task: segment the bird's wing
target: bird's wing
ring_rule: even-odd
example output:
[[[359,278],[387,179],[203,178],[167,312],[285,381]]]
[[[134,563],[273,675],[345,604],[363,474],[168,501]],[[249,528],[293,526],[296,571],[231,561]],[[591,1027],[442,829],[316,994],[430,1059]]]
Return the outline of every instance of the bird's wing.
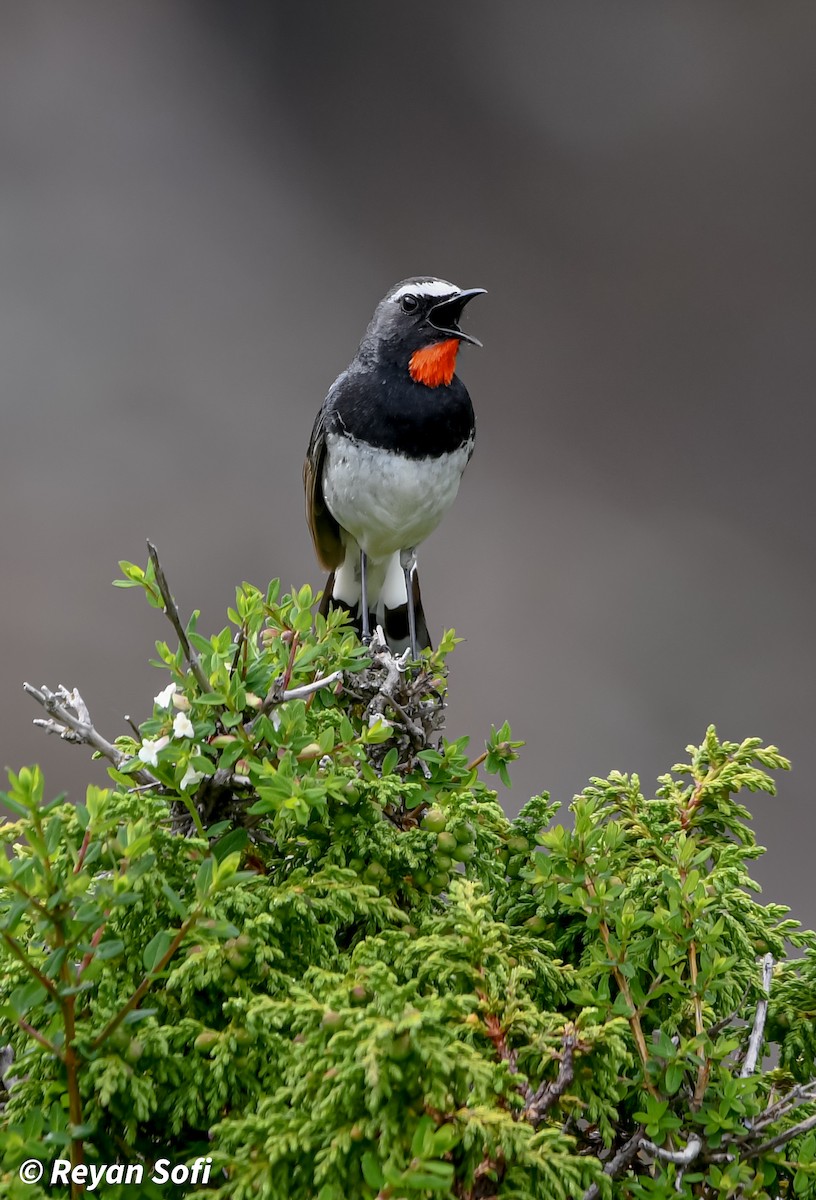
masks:
[[[340,533],[340,527],[326,506],[323,494],[322,478],[326,452],[326,424],[327,408],[325,403],[315,420],[303,469],[307,521],[318,559],[325,570],[335,570],[344,560],[344,548]]]

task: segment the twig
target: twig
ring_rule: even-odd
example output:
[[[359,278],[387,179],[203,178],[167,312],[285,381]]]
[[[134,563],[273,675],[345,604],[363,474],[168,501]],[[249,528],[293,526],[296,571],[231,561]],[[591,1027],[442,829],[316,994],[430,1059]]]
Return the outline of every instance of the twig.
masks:
[[[155,545],[148,538],[147,543],[149,558],[153,566],[157,585],[164,603],[164,611],[177,634],[183,653],[202,692],[208,693],[213,690],[203,671],[198,657],[191,645],[181,621],[178,608],[169,588],[166,577],[160,563]]]
[[[290,700],[306,698],[325,687],[331,686],[341,680],[343,673],[340,669],[328,675],[292,689],[282,690],[283,677],[278,678],[271,686],[256,716],[244,726],[246,732],[251,733],[260,717],[266,715],[275,705]]]
[[[237,635],[234,639],[235,649],[230,670],[231,674],[235,672],[238,666],[242,651],[246,645],[246,629],[242,626],[239,630]]]
[[[765,1026],[768,1004],[774,965],[774,957],[769,953],[763,958],[762,987],[763,995],[758,1002],[753,1026],[744,1063],[740,1073],[741,1078],[746,1078],[753,1074],[756,1067]]]
[[[516,1089],[529,1106],[533,1098],[532,1090],[524,1077],[519,1074],[516,1051],[507,1044],[505,1033],[499,1017],[493,1013],[487,1013],[484,1018],[484,1022],[487,1036],[493,1043],[496,1053],[500,1060],[508,1064],[511,1074],[517,1077]],[[487,995],[479,990],[477,994],[483,1003],[487,1003]]]
[[[200,911],[196,910],[181,925],[164,954],[151,970],[146,973],[137,987],[128,1000],[124,1003],[90,1044],[90,1051],[96,1051],[118,1027],[128,1014],[135,1008],[152,985],[159,977],[180,946],[184,938],[200,917]]]
[[[631,1014],[628,1019],[630,1027],[644,1069],[649,1061],[649,1054],[638,1010],[631,993],[627,979],[620,969],[620,965],[612,951],[610,932],[605,918],[599,914],[599,928],[609,960],[612,966],[612,972],[619,990],[623,995]],[[584,887],[593,900],[597,900],[597,893],[592,878],[587,874]],[[644,1077],[644,1087],[653,1097],[658,1094],[654,1086],[647,1077]]]
[[[682,809],[680,819],[681,826],[684,830],[688,828],[698,807],[702,802],[706,786],[717,778],[718,770],[712,765],[702,779],[697,780],[688,802]],[[732,762],[731,756],[727,756],[726,762]]]
[[[106,910],[105,915],[105,921],[97,928],[92,937],[90,944],[91,948],[84,956],[77,970],[77,978],[80,978],[85,969],[89,966],[93,959],[95,950],[101,940],[105,930],[110,910]]]
[[[59,684],[56,694],[44,685],[39,690],[25,681],[23,687],[26,693],[33,697],[52,716],[52,720],[35,719],[34,723],[50,732],[55,732],[66,741],[91,745],[117,766],[126,756],[96,731],[91,721],[89,711],[77,689],[70,690]],[[74,713],[70,712],[67,706],[72,706]]]
[[[816,1100],[816,1081],[811,1081],[806,1084],[797,1085],[782,1097],[767,1108],[752,1122],[751,1128],[755,1132],[786,1115],[795,1108],[803,1104]]]
[[[300,642],[300,635],[296,630],[292,636],[288,658],[281,685],[281,691],[285,692],[289,685],[294,667],[295,659]]]
[[[603,1173],[612,1179],[616,1179],[623,1175],[638,1155],[644,1136],[644,1131],[641,1126],[634,1133],[605,1165]],[[584,1193],[582,1200],[597,1200],[600,1195],[600,1187],[598,1183],[593,1183]]]
[[[43,1035],[35,1028],[21,1017],[15,1017],[14,1019],[21,1030],[36,1041],[55,1057],[63,1059],[63,1053],[57,1045],[53,1043]]]
[[[405,668],[405,656],[394,656],[386,642],[384,633],[381,626],[377,626],[377,630],[371,642],[372,667],[386,670],[386,678],[367,708],[367,716],[383,716],[386,705],[392,701],[400,683],[400,674]]]
[[[542,1083],[531,1099],[525,1114],[530,1123],[537,1126],[547,1112],[560,1098],[574,1080],[574,1057],[576,1049],[581,1048],[574,1026],[568,1023],[563,1033],[559,1072],[555,1081]]]
[[[82,869],[87,852],[90,845],[92,834],[92,828],[90,823],[86,828],[77,858],[73,870],[73,874],[78,874]]]
[[[798,1123],[758,1146],[745,1152],[742,1157],[746,1159],[755,1158],[772,1151],[795,1137],[807,1132],[816,1126],[816,1114]]]
[[[695,1026],[697,1037],[702,1038],[704,1031],[702,1008],[702,1000],[698,987],[698,972],[696,942],[692,940],[689,944],[689,963],[695,1015]],[[698,1069],[693,1097],[691,1103],[692,1109],[698,1109],[702,1104],[708,1082],[710,1071],[710,1059],[704,1054]],[[685,871],[682,876],[685,883]]]
[[[342,678],[342,671],[338,670],[326,676],[316,679],[311,682],[292,689],[288,689],[282,692],[282,701],[305,698],[316,692],[341,680]]]
[[[25,692],[37,701],[49,714],[51,719],[35,719],[33,723],[49,732],[58,734],[63,740],[76,744],[88,744],[119,768],[128,757],[114,745],[97,732],[91,720],[88,708],[77,689],[69,690],[61,684],[55,693],[44,685],[39,690],[26,682],[23,686]],[[145,784],[157,782],[148,772],[140,769],[132,773],[134,778]]]
[[[691,1165],[699,1155],[702,1148],[702,1140],[696,1135],[691,1135],[684,1149],[675,1151],[669,1150],[658,1146],[649,1140],[643,1139],[640,1144],[641,1149],[655,1158],[685,1167]]]
[[[425,732],[410,716],[406,711],[404,707],[397,702],[393,697],[389,696],[388,701],[391,706],[400,718],[410,736],[418,743],[424,745],[425,743]]]
[[[58,999],[58,991],[52,980],[43,974],[27,955],[15,938],[4,930],[0,930],[0,935],[9,949],[22,964],[27,971],[54,1000]]]

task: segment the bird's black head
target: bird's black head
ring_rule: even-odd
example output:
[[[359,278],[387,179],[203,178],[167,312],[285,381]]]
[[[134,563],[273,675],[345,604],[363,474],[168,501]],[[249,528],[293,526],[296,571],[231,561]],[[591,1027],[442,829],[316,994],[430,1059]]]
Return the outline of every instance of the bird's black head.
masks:
[[[409,371],[414,380],[432,387],[450,383],[455,366],[456,353],[462,340],[481,346],[477,338],[461,330],[459,322],[465,305],[472,299],[486,290],[479,288],[465,290],[443,279],[425,276],[407,279],[395,285],[378,304],[361,345],[361,351],[381,359],[386,359]]]

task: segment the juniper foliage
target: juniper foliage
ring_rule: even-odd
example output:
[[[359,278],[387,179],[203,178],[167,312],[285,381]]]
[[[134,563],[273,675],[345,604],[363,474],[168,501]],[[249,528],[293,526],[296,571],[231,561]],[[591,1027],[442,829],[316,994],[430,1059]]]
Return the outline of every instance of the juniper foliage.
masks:
[[[466,742],[441,737],[450,636],[414,670],[402,671],[384,646],[362,647],[340,613],[314,617],[309,587],[287,596],[242,584],[225,628],[210,638],[197,633],[197,615],[182,629],[154,554],[146,569],[124,562],[123,586],[137,586],[175,621],[180,645],[157,642],[157,664],[170,680],[135,736],[93,743],[85,717],[65,726],[73,694],[38,693],[66,737],[110,747],[112,788],[89,787],[82,804],[47,798],[38,768],[10,773],[0,870],[0,1042],[14,1051],[0,1062],[1,1194],[35,1200],[56,1190],[20,1182],[16,1168],[27,1158],[146,1165],[139,1195],[205,1194],[219,1200],[360,1200],[731,1197],[816,1197],[816,941],[776,904],[761,905],[748,867],[760,854],[740,794],[775,791],[771,775],[789,764],[761,740],[720,741],[713,727],[646,799],[634,774],[595,779],[572,803],[573,824],[554,823],[557,807],[542,793],[509,821],[479,767],[507,782],[519,746],[506,725],[493,730],[483,752],[470,761]],[[188,1163],[203,1154],[215,1160],[208,1189],[149,1183],[150,1166],[160,1157]],[[132,1186],[108,1183],[107,1197],[134,1195]]]

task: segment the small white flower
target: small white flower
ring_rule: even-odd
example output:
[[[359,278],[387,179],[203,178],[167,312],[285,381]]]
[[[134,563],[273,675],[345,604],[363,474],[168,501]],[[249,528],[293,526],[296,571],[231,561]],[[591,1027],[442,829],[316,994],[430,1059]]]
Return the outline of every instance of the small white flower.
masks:
[[[186,713],[180,711],[175,717],[173,723],[173,732],[175,738],[194,737],[195,732],[193,725]]]
[[[189,763],[179,785],[182,791],[198,783],[203,777],[203,773],[193,769]]]
[[[154,704],[161,709],[168,709],[177,690],[177,684],[171,683],[158,694],[154,698]]]
[[[159,751],[169,744],[170,739],[166,735],[156,739],[145,739],[142,744],[137,756],[140,760],[146,764],[154,767],[158,765],[158,755]]]
[[[381,726],[389,728],[393,728],[393,722],[380,713],[369,713],[368,724],[370,729],[377,726]]]

